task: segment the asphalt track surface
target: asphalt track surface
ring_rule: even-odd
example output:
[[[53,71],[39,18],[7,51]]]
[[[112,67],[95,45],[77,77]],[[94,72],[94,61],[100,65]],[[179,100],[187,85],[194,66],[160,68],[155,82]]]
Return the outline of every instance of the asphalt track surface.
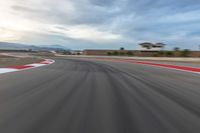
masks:
[[[0,75],[0,133],[200,133],[200,75],[198,74],[144,65],[127,63],[104,61],[95,61],[80,59],[54,59],[57,61],[54,64],[42,67],[16,72],[4,74]]]

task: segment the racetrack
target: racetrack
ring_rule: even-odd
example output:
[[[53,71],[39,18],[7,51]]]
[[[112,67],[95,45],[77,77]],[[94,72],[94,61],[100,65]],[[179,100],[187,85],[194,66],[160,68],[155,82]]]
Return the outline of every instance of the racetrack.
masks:
[[[0,75],[0,133],[200,133],[200,74],[198,74],[138,64],[106,61],[100,61],[80,59],[72,59],[71,58],[57,58],[55,64],[28,70]]]

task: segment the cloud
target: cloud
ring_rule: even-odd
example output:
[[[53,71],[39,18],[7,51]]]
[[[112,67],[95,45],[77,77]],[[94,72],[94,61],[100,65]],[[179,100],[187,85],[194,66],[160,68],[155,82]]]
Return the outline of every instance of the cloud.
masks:
[[[74,39],[87,40],[87,41],[103,43],[115,41],[123,39],[124,38],[120,35],[107,32],[101,31],[94,27],[90,27],[86,25],[80,25],[76,26],[65,26],[67,27],[56,26],[52,27],[52,31],[59,33],[61,33],[65,36]]]
[[[167,43],[169,48],[176,46],[195,49],[199,46],[196,46],[199,40],[200,19],[200,5],[198,5],[196,0],[149,0],[50,0],[31,0],[27,1],[17,0],[8,0],[6,1],[0,1],[0,27],[4,31],[6,38],[17,38],[12,40],[15,41],[32,44],[47,44],[51,43],[66,45],[71,48],[78,49],[90,48],[117,48],[121,46],[131,49],[136,48],[138,42],[147,41],[160,42]],[[3,35],[1,35],[0,40],[6,40]]]

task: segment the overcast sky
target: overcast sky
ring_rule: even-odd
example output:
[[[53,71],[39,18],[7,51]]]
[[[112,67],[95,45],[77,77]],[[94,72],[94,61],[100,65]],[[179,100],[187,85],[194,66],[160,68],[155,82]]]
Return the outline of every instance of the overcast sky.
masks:
[[[176,46],[181,48],[198,49],[198,45],[200,45],[200,0],[0,0],[0,41],[24,43],[26,44],[45,45],[57,44],[65,46],[69,48],[76,49],[98,48],[105,49],[110,48],[117,49],[122,46],[128,49],[136,49],[138,43],[147,41],[154,42],[161,42],[167,44],[168,49]]]

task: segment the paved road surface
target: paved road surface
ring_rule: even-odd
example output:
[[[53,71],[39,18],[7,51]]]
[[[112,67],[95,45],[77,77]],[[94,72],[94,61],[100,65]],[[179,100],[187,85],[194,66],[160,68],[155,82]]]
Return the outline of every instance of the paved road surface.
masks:
[[[123,63],[100,61],[86,61],[78,59],[56,59],[56,63],[48,66],[17,72],[0,75],[0,133],[200,133],[200,75],[196,74],[179,71],[136,64]]]

